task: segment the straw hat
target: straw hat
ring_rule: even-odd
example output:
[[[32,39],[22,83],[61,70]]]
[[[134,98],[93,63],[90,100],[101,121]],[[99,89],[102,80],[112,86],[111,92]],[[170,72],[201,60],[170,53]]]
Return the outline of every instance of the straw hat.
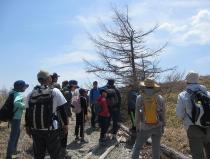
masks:
[[[160,86],[153,80],[154,79],[149,78],[145,79],[145,80],[140,82],[140,86],[143,87],[147,87],[156,88],[160,88]]]

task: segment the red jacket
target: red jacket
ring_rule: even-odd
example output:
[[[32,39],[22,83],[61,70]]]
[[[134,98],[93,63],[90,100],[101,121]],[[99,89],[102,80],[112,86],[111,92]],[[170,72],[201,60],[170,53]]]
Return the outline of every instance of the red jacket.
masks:
[[[105,98],[101,96],[99,96],[99,98],[97,100],[98,104],[100,105],[102,110],[101,111],[98,115],[104,117],[109,117],[109,111],[107,102],[106,98]]]

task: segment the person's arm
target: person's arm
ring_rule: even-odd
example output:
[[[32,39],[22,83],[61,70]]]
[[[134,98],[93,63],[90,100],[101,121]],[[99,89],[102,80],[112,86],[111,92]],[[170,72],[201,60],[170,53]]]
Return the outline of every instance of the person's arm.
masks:
[[[67,102],[65,98],[59,89],[55,88],[53,90],[53,104],[56,108],[56,110],[55,110],[60,118],[61,122],[63,123],[63,127],[66,134],[68,131],[68,117],[65,109]]]
[[[31,95],[32,94],[29,94],[26,99],[25,108],[26,106],[25,119],[25,123],[26,131],[26,135],[27,133],[30,138],[31,136],[29,125],[29,99]]]
[[[90,92],[89,98],[90,104],[93,104],[93,89],[91,89]]]
[[[138,96],[136,101],[135,114],[135,121],[136,131],[138,132],[140,129],[140,98],[142,97]]]
[[[118,102],[119,107],[121,104],[121,95],[118,89],[116,89],[116,91],[118,98],[119,101]]]
[[[178,98],[176,108],[176,116],[182,120],[184,119],[185,115],[185,106],[182,99],[181,95],[178,95]]]
[[[69,103],[66,103],[60,106],[58,106],[56,112],[57,110],[58,116],[59,116],[61,121],[64,125],[68,125],[69,120],[68,122],[68,116],[66,112],[66,108],[68,104]]]
[[[15,98],[14,101],[14,109],[15,113],[18,109],[22,109],[22,111],[25,107],[24,99],[23,98],[22,94],[18,94]]]

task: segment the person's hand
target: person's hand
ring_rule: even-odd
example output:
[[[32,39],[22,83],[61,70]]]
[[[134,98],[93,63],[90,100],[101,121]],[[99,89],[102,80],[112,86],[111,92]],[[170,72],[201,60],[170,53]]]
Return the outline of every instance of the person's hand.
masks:
[[[31,139],[31,132],[29,128],[30,127],[26,127],[26,133]]]
[[[63,128],[65,134],[69,133],[68,132],[68,125],[64,125]]]

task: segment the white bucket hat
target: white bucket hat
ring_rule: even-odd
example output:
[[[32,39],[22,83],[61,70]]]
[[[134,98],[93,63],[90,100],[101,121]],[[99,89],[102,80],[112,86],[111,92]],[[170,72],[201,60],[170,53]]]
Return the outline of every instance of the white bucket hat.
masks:
[[[195,84],[199,83],[199,74],[193,71],[192,71],[188,73],[185,79],[187,84]]]

